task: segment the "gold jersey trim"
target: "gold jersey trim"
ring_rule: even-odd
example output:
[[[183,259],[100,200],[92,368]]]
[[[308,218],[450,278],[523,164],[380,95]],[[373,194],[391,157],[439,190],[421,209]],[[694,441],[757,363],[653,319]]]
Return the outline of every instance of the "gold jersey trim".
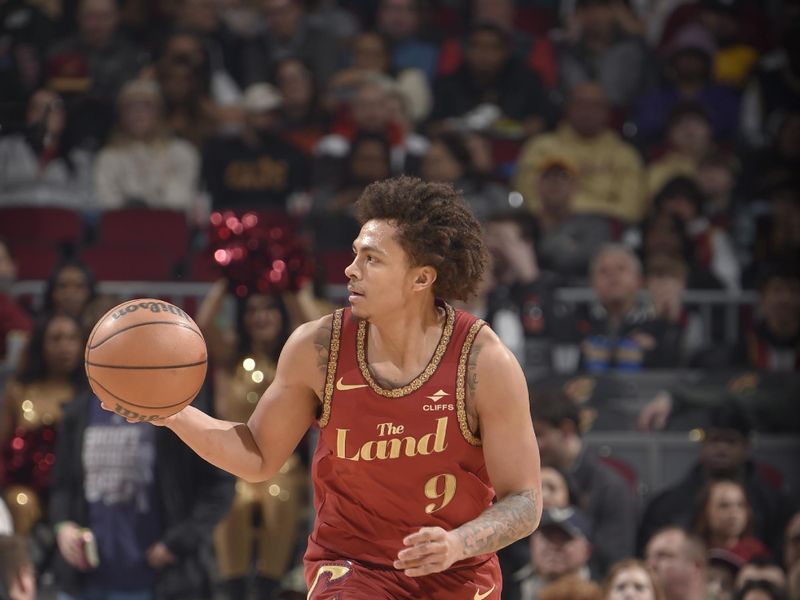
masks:
[[[331,404],[334,388],[334,382],[338,359],[342,322],[342,316],[345,309],[337,309],[333,314],[331,334],[324,392],[323,397],[323,402],[322,413],[319,419],[319,427],[324,428],[329,421],[331,409]]]
[[[366,353],[367,321],[363,320],[359,323],[357,338],[357,360],[362,375],[372,390],[383,397],[396,398],[405,396],[419,389],[436,371],[441,360],[445,353],[453,331],[455,316],[455,311],[450,305],[445,303],[446,321],[437,347],[427,367],[414,380],[399,388],[385,389],[378,385],[371,375],[367,364]]]
[[[462,347],[457,370],[456,393],[457,415],[459,426],[463,436],[468,443],[474,446],[478,446],[482,445],[481,439],[474,435],[469,427],[466,412],[466,390],[465,385],[467,370],[467,364],[472,346],[475,338],[480,328],[486,323],[482,320],[478,318],[472,325],[466,337]]]

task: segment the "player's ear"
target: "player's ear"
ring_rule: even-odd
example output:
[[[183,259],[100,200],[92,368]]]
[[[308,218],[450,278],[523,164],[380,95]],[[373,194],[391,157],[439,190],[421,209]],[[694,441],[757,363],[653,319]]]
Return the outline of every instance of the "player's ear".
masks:
[[[436,279],[437,275],[436,270],[430,266],[418,267],[414,283],[414,290],[423,290],[432,286]]]

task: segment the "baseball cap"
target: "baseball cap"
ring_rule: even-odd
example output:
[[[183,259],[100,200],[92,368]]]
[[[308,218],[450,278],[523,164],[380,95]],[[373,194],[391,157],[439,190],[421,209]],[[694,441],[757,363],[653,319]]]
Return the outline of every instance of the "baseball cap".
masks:
[[[542,517],[539,529],[543,530],[547,528],[558,528],[572,538],[589,538],[591,531],[591,526],[588,519],[583,512],[573,506],[565,508],[550,508],[543,511]]]
[[[739,556],[731,551],[720,548],[713,548],[708,551],[707,556],[709,562],[719,564],[728,568],[735,572],[739,570],[746,562]]]
[[[553,170],[560,170],[568,173],[575,177],[578,173],[577,167],[573,161],[564,155],[554,155],[545,158],[540,164],[538,168],[539,173],[543,174]]]
[[[276,88],[270,84],[266,83],[257,83],[249,86],[245,91],[242,104],[245,110],[249,112],[261,112],[274,110],[281,106],[282,102],[282,97]]]

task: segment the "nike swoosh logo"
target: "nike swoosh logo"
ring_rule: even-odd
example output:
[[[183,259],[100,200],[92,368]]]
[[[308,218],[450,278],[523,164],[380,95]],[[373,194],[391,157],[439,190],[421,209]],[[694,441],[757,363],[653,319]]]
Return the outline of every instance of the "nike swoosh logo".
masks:
[[[340,391],[345,391],[362,388],[369,386],[366,384],[344,384],[341,377],[336,383],[336,389]]]
[[[494,590],[495,589],[495,585],[493,585],[489,590],[483,593],[480,593],[480,590],[476,590],[473,600],[482,600],[490,595]]]

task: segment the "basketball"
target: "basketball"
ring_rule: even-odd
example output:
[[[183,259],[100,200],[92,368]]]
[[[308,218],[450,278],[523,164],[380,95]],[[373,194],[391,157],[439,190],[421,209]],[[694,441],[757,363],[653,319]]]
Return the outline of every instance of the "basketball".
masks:
[[[175,414],[194,399],[203,384],[207,367],[207,350],[203,336],[196,324],[182,309],[159,299],[135,299],[120,304],[109,311],[99,320],[89,336],[85,351],[85,368],[92,390],[108,408],[128,419],[149,422]]]

